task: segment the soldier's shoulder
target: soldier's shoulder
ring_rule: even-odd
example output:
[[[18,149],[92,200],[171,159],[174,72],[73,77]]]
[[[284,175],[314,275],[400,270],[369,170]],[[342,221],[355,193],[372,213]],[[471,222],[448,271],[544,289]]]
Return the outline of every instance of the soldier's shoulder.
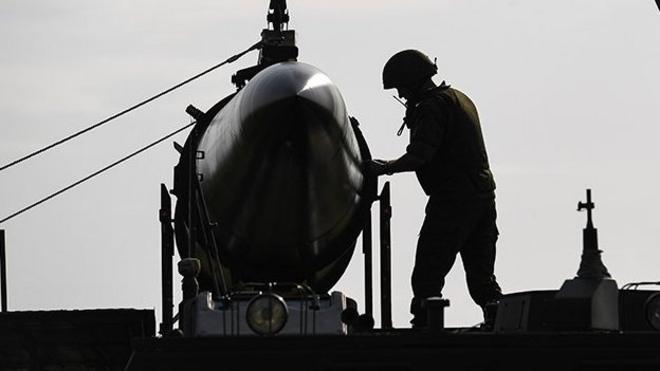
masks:
[[[454,99],[452,96],[454,94],[449,90],[453,88],[448,88],[444,89],[435,89],[432,93],[427,95],[418,105],[418,110],[423,111],[437,113],[442,113],[447,111],[451,106]]]
[[[453,87],[452,87],[448,89],[448,94],[450,94],[455,99],[459,101],[463,100],[464,101],[468,101],[472,102],[472,100],[467,94],[460,90]]]

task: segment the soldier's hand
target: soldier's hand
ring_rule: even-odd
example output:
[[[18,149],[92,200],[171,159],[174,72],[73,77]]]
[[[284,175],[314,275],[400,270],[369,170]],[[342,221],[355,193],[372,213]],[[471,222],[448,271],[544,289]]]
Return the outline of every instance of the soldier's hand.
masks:
[[[367,164],[367,171],[371,174],[377,176],[379,176],[387,173],[387,169],[388,161],[383,160],[379,159],[372,159],[374,160],[370,160]]]

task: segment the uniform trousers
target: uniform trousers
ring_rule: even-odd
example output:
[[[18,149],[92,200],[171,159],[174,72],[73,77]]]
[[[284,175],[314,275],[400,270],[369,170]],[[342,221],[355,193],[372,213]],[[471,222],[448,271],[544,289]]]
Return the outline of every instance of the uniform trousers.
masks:
[[[426,207],[426,215],[419,235],[414,268],[411,281],[414,295],[411,305],[411,312],[415,317],[412,324],[425,325],[426,316],[423,303],[425,298],[436,296],[440,297],[446,278],[456,259],[456,255],[460,253],[464,267],[469,292],[474,302],[483,308],[489,302],[499,299],[502,295],[494,274],[494,267],[496,251],[496,242],[499,234],[496,224],[496,211],[494,197],[454,198],[450,199],[431,196]]]

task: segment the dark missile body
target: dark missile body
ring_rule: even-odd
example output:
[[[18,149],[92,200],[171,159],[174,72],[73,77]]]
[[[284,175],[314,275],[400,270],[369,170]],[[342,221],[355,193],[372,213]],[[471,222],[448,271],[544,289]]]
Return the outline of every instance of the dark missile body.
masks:
[[[340,92],[327,76],[311,65],[295,62],[284,62],[269,67],[260,72],[239,92],[222,100],[202,116],[198,139],[188,138],[175,173],[175,193],[178,197],[176,217],[177,244],[182,257],[187,249],[188,194],[184,183],[189,169],[186,160],[192,148],[196,151],[195,169],[210,221],[218,225],[213,230],[217,241],[222,268],[232,287],[248,282],[290,282],[305,283],[321,293],[329,290],[341,276],[349,262],[371,199],[366,196],[373,180],[367,179],[362,171],[362,162],[371,156],[355,120],[350,119]],[[208,246],[198,240],[191,250],[193,256],[202,260],[201,287],[210,287],[213,276],[219,272]]]

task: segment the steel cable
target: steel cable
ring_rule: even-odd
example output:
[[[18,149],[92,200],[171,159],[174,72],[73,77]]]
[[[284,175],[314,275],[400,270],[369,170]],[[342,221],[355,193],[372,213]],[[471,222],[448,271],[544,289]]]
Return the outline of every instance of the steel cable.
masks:
[[[144,100],[137,104],[111,116],[93,125],[72,134],[53,143],[26,155],[18,159],[0,167],[0,171],[7,169],[62,144],[90,131],[143,106],[181,87],[219,68],[226,64],[232,63],[251,51],[261,47],[261,41],[247,49],[231,57],[224,61],[209,68],[204,71],[181,82],[151,97]]]
[[[196,122],[193,122],[161,138],[114,162],[77,181],[74,183],[57,191],[26,207],[0,220],[0,224],[1,224],[27,211],[48,201],[73,188],[93,178],[130,159],[155,146],[175,135],[187,129],[196,124]]]

